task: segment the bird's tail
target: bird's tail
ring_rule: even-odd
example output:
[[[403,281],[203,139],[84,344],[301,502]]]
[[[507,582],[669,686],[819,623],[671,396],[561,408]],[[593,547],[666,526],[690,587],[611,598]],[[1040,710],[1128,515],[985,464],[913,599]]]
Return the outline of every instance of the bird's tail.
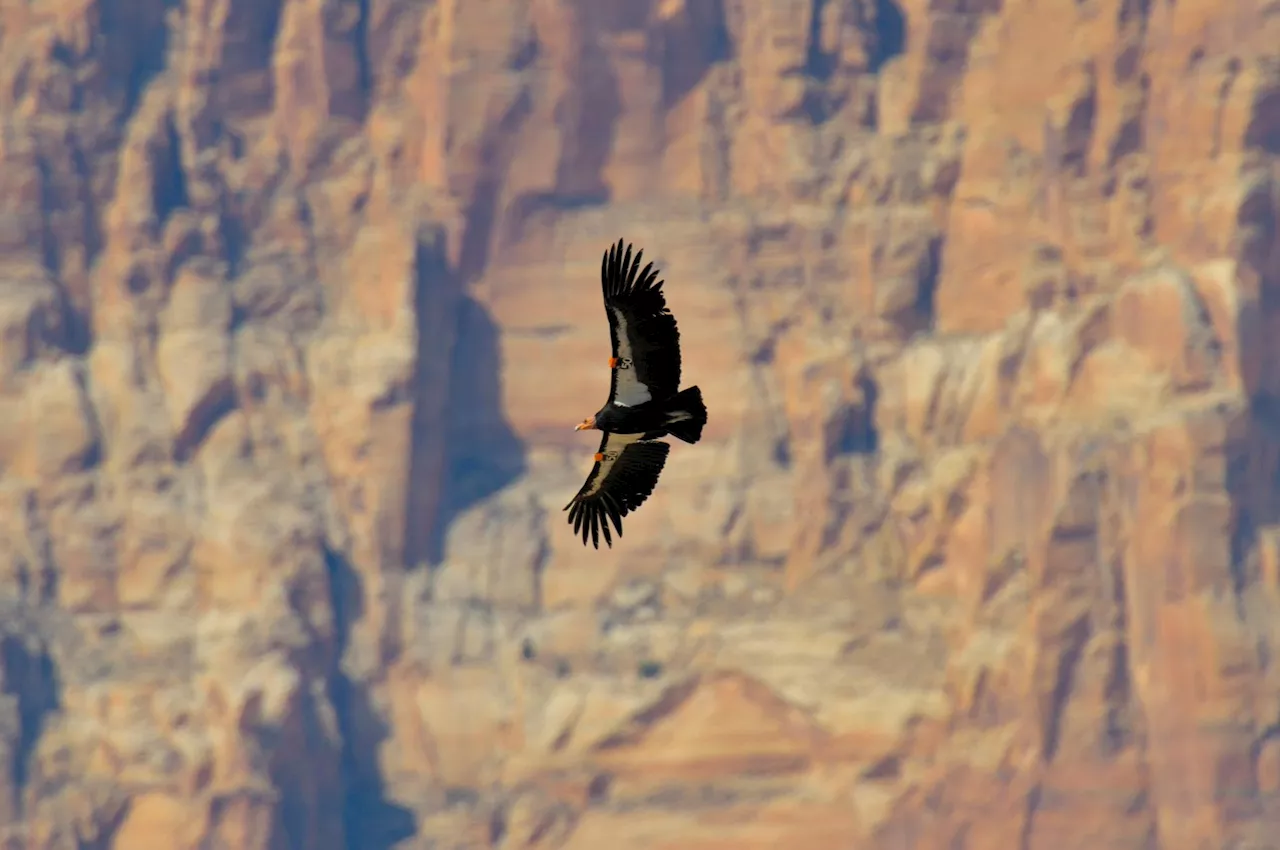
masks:
[[[678,393],[668,401],[666,411],[670,420],[665,429],[673,436],[690,444],[695,444],[700,440],[703,428],[707,421],[707,413],[699,387],[693,386]]]

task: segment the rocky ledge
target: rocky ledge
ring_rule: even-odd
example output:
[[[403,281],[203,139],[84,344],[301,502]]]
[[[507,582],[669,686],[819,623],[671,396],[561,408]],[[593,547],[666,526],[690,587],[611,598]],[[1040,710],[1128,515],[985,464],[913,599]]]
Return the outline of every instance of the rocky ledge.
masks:
[[[1265,850],[1280,829],[1280,90],[1280,6],[1269,0],[414,0],[63,0],[0,5],[0,847],[15,850],[502,848],[986,850]],[[597,407],[607,388],[607,340],[596,281],[601,250],[623,235],[659,261],[683,335],[686,377],[702,387],[712,417],[702,444],[676,447],[661,486],[612,551],[583,550],[561,514],[595,447],[569,427]]]

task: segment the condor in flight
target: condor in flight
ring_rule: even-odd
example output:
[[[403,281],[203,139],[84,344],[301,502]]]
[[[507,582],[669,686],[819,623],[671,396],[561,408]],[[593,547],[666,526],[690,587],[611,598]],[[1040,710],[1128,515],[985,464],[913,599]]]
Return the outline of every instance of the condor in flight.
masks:
[[[671,447],[658,439],[668,434],[691,444],[699,442],[707,415],[698,386],[679,391],[681,359],[676,321],[669,311],[652,261],[641,270],[642,251],[632,257],[632,247],[620,240],[605,253],[602,266],[602,289],[612,344],[612,379],[608,401],[599,411],[576,426],[575,430],[601,430],[603,434],[593,467],[581,489],[565,508],[575,533],[598,549],[600,534],[611,548],[610,522],[621,538],[622,518],[639,507],[652,493]]]

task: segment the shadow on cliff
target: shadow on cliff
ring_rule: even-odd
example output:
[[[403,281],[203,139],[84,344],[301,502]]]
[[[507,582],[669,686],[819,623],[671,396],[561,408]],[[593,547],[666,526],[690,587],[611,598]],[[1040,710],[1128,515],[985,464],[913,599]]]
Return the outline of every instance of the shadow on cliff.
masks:
[[[1239,309],[1236,319],[1240,374],[1249,400],[1247,428],[1231,451],[1227,472],[1226,488],[1232,504],[1233,530],[1231,545],[1232,580],[1238,601],[1257,579],[1260,530],[1280,523],[1280,487],[1276,483],[1280,470],[1280,391],[1267,365],[1280,357],[1280,345],[1270,337],[1267,330],[1280,312],[1280,193],[1268,182],[1256,184],[1240,203],[1236,215],[1239,232],[1238,259],[1241,266],[1254,272],[1258,280],[1258,300]],[[1267,137],[1251,126],[1248,146],[1265,153]]]
[[[416,262],[415,310],[419,325],[409,470],[403,558],[409,569],[424,564],[434,566],[442,563],[447,529],[462,512],[514,482],[525,471],[525,449],[504,418],[497,327],[483,305],[463,293],[463,282],[478,272],[465,275],[449,267],[442,239],[419,244]],[[442,351],[437,328],[451,324],[453,332],[447,365],[441,369]],[[447,385],[443,410],[433,403],[441,381]],[[432,447],[442,435],[443,458]],[[440,309],[451,311],[450,320],[440,322]]]
[[[456,335],[450,371],[446,418],[446,452],[439,508],[434,526],[427,540],[426,560],[431,565],[443,561],[445,535],[452,522],[464,511],[508,486],[525,473],[526,465],[525,448],[510,427],[503,410],[501,366],[498,344],[498,328],[485,308],[473,299],[463,296],[459,300],[456,318]]]
[[[60,707],[60,686],[51,657],[42,647],[33,646],[16,635],[5,635],[0,640],[0,693],[8,697],[16,703],[17,734],[11,744],[9,777],[14,797],[11,810],[18,814],[21,810],[22,793],[29,777],[30,761],[44,728],[46,717]]]
[[[110,157],[97,155],[94,151],[116,151],[121,147],[126,128],[152,81],[163,71],[170,38],[166,17],[170,0],[98,0],[96,31],[89,35],[93,46],[88,56],[80,56],[70,43],[56,38],[51,46],[50,65],[65,78],[75,79],[79,70],[92,68],[96,73],[73,84],[74,100],[90,112],[105,105],[115,112],[116,120],[97,124],[95,130],[69,134],[66,142],[51,147],[39,145],[35,153],[42,221],[40,244],[42,261],[59,291],[62,326],[56,342],[72,355],[83,356],[93,343],[93,300],[88,273],[73,271],[74,267],[92,268],[104,245],[103,220],[105,213],[101,193],[94,190],[95,167]],[[81,258],[68,268],[69,254]]]
[[[657,24],[662,76],[663,105],[667,108],[675,106],[700,84],[713,65],[733,58],[734,48],[726,24],[723,0],[701,0],[685,4],[684,14],[664,19]]]
[[[359,575],[341,554],[326,548],[324,553],[334,619],[334,667],[329,676],[329,696],[335,711],[342,738],[340,758],[342,795],[342,821],[348,850],[388,850],[416,833],[416,820],[412,811],[389,800],[378,759],[378,749],[387,736],[387,727],[373,705],[366,685],[349,677],[340,665],[347,649],[352,624],[360,620],[365,610],[364,590]]]
[[[906,48],[907,30],[905,14],[896,0],[875,0],[875,13],[874,36],[868,59],[868,70],[872,73],[878,73],[888,61],[902,54]]]
[[[824,123],[834,117],[847,101],[848,93],[841,87],[831,85],[842,62],[840,50],[832,45],[823,28],[829,18],[825,12],[830,0],[812,0],[809,28],[804,64],[797,70],[805,81],[804,95],[788,117],[803,118],[815,125]],[[873,14],[859,21],[866,53],[866,71],[877,75],[887,62],[903,53],[906,45],[906,19],[900,5],[894,0],[873,0]],[[861,15],[867,15],[865,8]]]

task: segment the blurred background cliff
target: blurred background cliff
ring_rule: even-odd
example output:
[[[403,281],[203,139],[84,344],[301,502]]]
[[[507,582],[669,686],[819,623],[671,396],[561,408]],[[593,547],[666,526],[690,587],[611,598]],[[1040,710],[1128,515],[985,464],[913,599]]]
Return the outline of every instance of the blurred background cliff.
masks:
[[[658,850],[1269,850],[1280,830],[1280,6],[1274,0],[6,0],[0,3],[0,846],[7,850],[450,850],[454,848]],[[584,550],[560,512],[589,467],[595,441],[571,430],[608,392],[608,338],[598,287],[600,252],[622,235],[659,263],[683,334],[686,382],[701,385],[712,417],[702,444],[676,447],[659,488],[613,551]]]

